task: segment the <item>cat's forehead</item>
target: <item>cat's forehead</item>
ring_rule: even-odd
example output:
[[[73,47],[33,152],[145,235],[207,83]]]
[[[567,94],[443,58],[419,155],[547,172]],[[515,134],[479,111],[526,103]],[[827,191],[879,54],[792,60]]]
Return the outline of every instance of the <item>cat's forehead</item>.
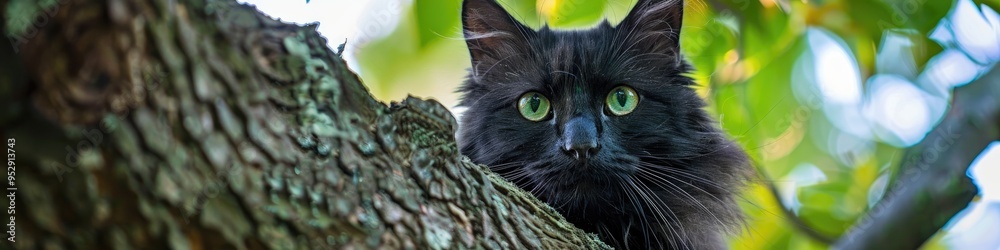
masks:
[[[599,29],[564,31],[553,31],[546,29],[541,29],[533,44],[535,51],[539,52],[539,57],[549,66],[569,70],[582,65],[598,62],[600,58],[596,58],[609,51],[609,31]]]
[[[595,88],[602,89],[617,85],[616,78],[621,78],[623,73],[622,67],[628,66],[625,58],[629,57],[618,50],[620,43],[614,41],[614,29],[607,25],[602,25],[591,29],[581,30],[551,30],[544,28],[538,31],[538,36],[532,45],[538,54],[533,56],[536,64],[533,68],[547,81],[539,81],[538,84],[542,84],[554,91],[580,90],[587,91]]]
[[[690,81],[684,77],[677,77],[679,73],[686,71],[685,65],[673,62],[671,55],[651,53],[636,48],[635,41],[630,40],[628,30],[620,30],[605,23],[596,27],[580,30],[553,30],[543,27],[525,41],[528,49],[519,52],[524,54],[506,54],[503,60],[494,65],[488,66],[485,72],[491,76],[484,87],[505,100],[515,99],[527,91],[538,91],[553,97],[577,95],[588,96],[601,96],[617,86],[627,85],[643,93],[657,92],[664,89],[670,83]]]
[[[609,49],[599,46],[614,44],[616,29],[606,24],[587,29],[561,30],[555,30],[545,27],[537,31],[537,44],[550,49],[558,47],[570,47],[574,49],[582,51],[591,50],[604,50]]]

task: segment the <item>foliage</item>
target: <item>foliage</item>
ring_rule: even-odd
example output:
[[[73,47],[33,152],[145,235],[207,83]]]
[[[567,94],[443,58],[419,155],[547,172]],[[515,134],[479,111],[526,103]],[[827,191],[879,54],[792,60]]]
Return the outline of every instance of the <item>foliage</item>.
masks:
[[[933,58],[950,47],[929,38],[956,3],[951,0],[695,0],[686,2],[682,47],[685,54],[698,71],[691,74],[700,84],[697,88],[710,103],[710,109],[729,133],[747,149],[757,163],[764,181],[746,192],[744,208],[750,219],[745,233],[731,239],[731,246],[740,249],[825,249],[826,244],[804,233],[793,223],[800,223],[829,238],[840,236],[878,200],[894,176],[894,167],[902,160],[901,149],[911,145],[865,116],[844,120],[864,110],[831,106],[824,89],[816,87],[817,69],[823,59],[815,39],[828,39],[846,51],[855,75],[846,76],[857,82],[845,88],[869,89],[875,75],[898,75],[931,94],[916,78]],[[468,60],[459,20],[461,0],[415,0],[394,32],[361,47],[357,55],[362,76],[375,95],[382,100],[398,100],[408,93],[437,99],[448,106],[455,106],[458,96],[453,92],[465,76]],[[619,21],[635,1],[589,0],[507,0],[502,2],[521,21],[536,28],[545,23],[554,28],[586,28],[607,17],[613,24]],[[939,95],[936,103],[930,101],[931,123],[936,122],[949,97]],[[911,75],[894,71],[888,65],[912,62]],[[996,9],[1000,4],[996,0],[975,2]],[[939,235],[926,248],[942,248]],[[790,208],[798,218],[793,220],[779,211]],[[910,46],[899,47],[891,38],[899,38]],[[859,129],[850,127],[850,123],[869,124]],[[860,100],[856,105],[865,106],[868,100]],[[770,185],[778,189],[773,194]]]

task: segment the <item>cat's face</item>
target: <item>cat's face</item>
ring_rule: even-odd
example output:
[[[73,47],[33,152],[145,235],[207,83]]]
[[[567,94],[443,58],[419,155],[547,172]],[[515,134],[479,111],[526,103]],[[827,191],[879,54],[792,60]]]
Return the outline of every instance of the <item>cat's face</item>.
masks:
[[[611,230],[606,227],[632,227],[628,225],[613,225],[590,218],[596,216],[626,223],[632,215],[642,212],[664,212],[665,207],[674,207],[672,219],[660,216],[664,220],[682,223],[698,214],[717,216],[707,209],[715,209],[732,218],[733,208],[719,208],[732,203],[728,195],[745,173],[745,154],[726,138],[703,110],[704,103],[690,87],[692,80],[684,75],[690,70],[679,52],[678,41],[682,8],[679,3],[650,3],[642,0],[627,18],[615,27],[605,23],[589,30],[573,31],[532,30],[518,23],[492,0],[466,0],[463,9],[463,21],[472,59],[470,76],[460,90],[464,95],[460,105],[468,108],[460,124],[459,142],[462,152],[478,163],[484,164],[553,206],[578,226],[594,231]]]

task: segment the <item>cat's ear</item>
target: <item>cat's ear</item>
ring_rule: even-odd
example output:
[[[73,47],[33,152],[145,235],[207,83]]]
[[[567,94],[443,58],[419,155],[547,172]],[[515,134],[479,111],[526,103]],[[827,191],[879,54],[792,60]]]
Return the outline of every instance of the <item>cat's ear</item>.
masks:
[[[505,11],[505,9],[494,0],[464,0],[462,6],[462,20],[464,35],[469,49],[474,68],[478,64],[484,62],[496,63],[503,58],[522,53],[529,46],[527,42],[530,36],[534,36],[535,31],[521,24]]]
[[[625,19],[616,28],[618,32],[625,32],[627,39],[644,47],[650,52],[657,53],[678,53],[680,42],[679,40],[683,16],[683,0],[639,0]]]

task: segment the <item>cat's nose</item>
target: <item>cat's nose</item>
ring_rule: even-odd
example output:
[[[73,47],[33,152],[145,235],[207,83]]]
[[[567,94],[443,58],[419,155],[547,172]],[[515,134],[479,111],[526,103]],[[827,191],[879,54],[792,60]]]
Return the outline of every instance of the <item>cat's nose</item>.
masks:
[[[570,144],[563,150],[571,156],[577,159],[587,159],[596,155],[598,150],[599,146],[596,142],[592,143]]]
[[[595,155],[599,148],[597,130],[596,125],[592,119],[588,119],[584,117],[578,117],[572,119],[565,124],[563,138],[564,144],[562,148],[565,153],[577,159],[586,159]]]

